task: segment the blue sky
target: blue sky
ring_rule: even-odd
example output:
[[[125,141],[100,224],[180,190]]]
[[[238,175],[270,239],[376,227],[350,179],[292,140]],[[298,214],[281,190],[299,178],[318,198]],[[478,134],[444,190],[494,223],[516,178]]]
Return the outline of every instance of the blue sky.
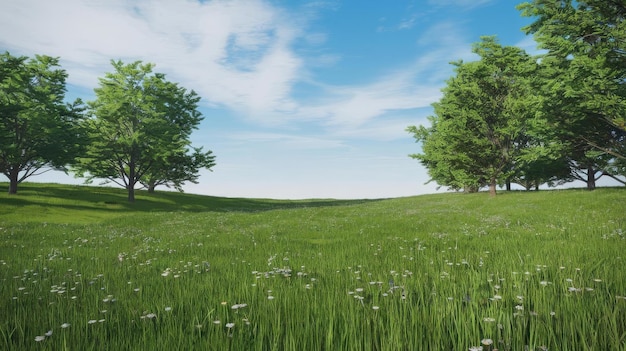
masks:
[[[210,1],[184,0],[66,0],[62,1],[4,0],[0,15],[0,50],[19,55],[43,54],[60,57],[62,66],[68,73],[68,98],[92,99],[98,78],[111,70],[110,59],[151,62],[171,80],[197,92],[202,98],[200,110],[206,118],[192,137],[193,145],[213,150],[218,160],[213,172],[203,171],[199,184],[185,186],[186,192],[231,197],[299,198],[374,198],[407,196],[437,192],[437,184],[429,183],[426,169],[407,155],[419,151],[419,146],[405,130],[407,126],[427,123],[426,117],[432,113],[431,104],[441,98],[440,90],[452,73],[451,60],[472,60],[471,45],[483,35],[497,35],[502,44],[520,46],[533,53],[536,44],[520,30],[531,21],[521,17],[515,7],[520,1],[488,0],[357,1],[255,0]],[[74,183],[82,181],[54,171],[29,180]]]

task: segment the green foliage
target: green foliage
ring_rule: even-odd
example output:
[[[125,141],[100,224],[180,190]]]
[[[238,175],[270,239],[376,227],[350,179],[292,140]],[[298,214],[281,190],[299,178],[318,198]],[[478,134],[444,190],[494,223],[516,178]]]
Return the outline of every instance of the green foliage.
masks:
[[[81,149],[81,139],[82,133],[79,127],[82,109],[80,100],[66,105],[64,101],[66,72],[59,68],[58,59],[47,56],[38,55],[31,59],[27,57],[15,57],[6,52],[0,55],[0,171],[10,179],[9,193],[15,194],[19,183],[30,177],[41,173],[47,167],[65,171],[65,166],[72,162]]]
[[[595,169],[591,173],[606,172],[609,168],[606,158],[602,159],[595,165],[587,156],[592,148],[609,155],[608,159],[626,157],[624,142],[626,131],[626,87],[624,83],[626,78],[626,7],[622,1],[589,0],[585,1],[558,1],[534,0],[519,5],[522,15],[535,18],[535,22],[523,29],[528,33],[533,34],[540,47],[548,51],[542,58],[542,64],[550,73],[546,78],[546,86],[542,93],[545,97],[544,107],[558,123],[557,127],[567,133],[575,154],[574,161],[580,165],[582,169]]]
[[[473,51],[482,58],[478,61],[466,63],[462,62],[454,63],[456,75],[448,80],[443,97],[439,102],[434,104],[435,115],[430,118],[431,128],[410,127],[408,131],[414,134],[415,138],[423,143],[422,154],[410,155],[419,160],[428,168],[431,178],[440,184],[456,188],[464,188],[477,189],[488,184],[494,196],[497,182],[511,177],[511,164],[520,155],[523,138],[529,138],[525,133],[529,119],[533,114],[533,100],[528,77],[532,77],[536,69],[536,63],[521,49],[514,47],[503,47],[492,37],[484,37],[481,42],[476,44]]]
[[[385,200],[355,201],[289,201],[213,198],[169,192],[150,194],[139,191],[137,204],[126,203],[122,189],[33,184],[25,183],[21,198],[0,195],[0,311],[0,349],[12,350],[107,349],[302,350],[463,350],[493,341],[488,350],[623,350],[626,346],[626,275],[623,269],[623,250],[626,243],[624,189],[511,192],[493,199],[477,195],[443,194]],[[31,216],[35,207],[40,209],[41,216]]]
[[[156,186],[163,185],[167,187],[172,187],[181,192],[183,191],[182,186],[186,182],[198,183],[199,170],[204,168],[209,170],[216,165],[214,156],[211,151],[203,152],[201,148],[194,148],[192,154],[187,150],[181,150],[179,153],[170,155],[165,160],[161,160],[163,164],[155,164],[140,182],[147,188],[149,192],[153,192]]]
[[[456,76],[449,80],[442,100],[435,105],[435,116],[430,118],[431,128],[408,128],[421,145],[423,153],[412,155],[428,168],[431,179],[451,188],[475,190],[489,184],[493,195],[496,184],[516,182],[528,189],[542,184],[555,185],[574,180],[586,181],[588,189],[595,189],[598,178],[607,176],[626,184],[626,96],[626,7],[622,1],[588,0],[584,1],[562,0],[534,0],[518,5],[523,15],[536,20],[524,30],[533,36],[546,53],[532,58],[525,57],[522,61],[533,60],[534,64],[516,61],[502,49],[483,41],[473,49],[481,58],[479,62],[457,63]],[[503,67],[515,72],[512,79],[502,79]],[[512,53],[521,49],[509,48]]]
[[[128,201],[134,201],[135,185],[143,180],[155,184],[167,184],[171,182],[176,186],[187,180],[194,181],[197,177],[198,167],[210,166],[208,162],[199,162],[209,157],[210,153],[189,157],[185,156],[191,133],[203,118],[197,110],[197,104],[200,99],[193,91],[189,92],[175,83],[167,81],[162,73],[153,73],[153,64],[144,64],[139,61],[129,64],[118,61],[112,61],[114,72],[106,74],[100,81],[100,87],[95,89],[96,99],[88,104],[92,118],[87,121],[86,127],[89,132],[90,142],[85,156],[81,158],[75,170],[79,176],[85,176],[90,180],[100,178],[112,181],[128,190]]]

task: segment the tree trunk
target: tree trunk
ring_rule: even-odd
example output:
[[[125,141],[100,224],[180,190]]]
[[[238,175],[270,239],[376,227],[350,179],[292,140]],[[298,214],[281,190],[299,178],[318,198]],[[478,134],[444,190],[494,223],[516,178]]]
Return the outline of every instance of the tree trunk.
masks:
[[[134,184],[129,184],[128,187],[128,201],[132,203],[133,202],[135,202],[135,193]]]
[[[512,185],[511,186],[511,181],[507,179],[506,184],[506,189],[507,191],[511,191]]]
[[[496,195],[496,188],[497,184],[496,179],[491,179],[489,186],[489,193],[491,197],[495,197]]]
[[[130,161],[128,165],[129,166],[128,181],[128,201],[132,203],[136,202],[135,201],[135,185],[137,181],[136,178],[136,166],[135,162],[134,151],[131,151]]]
[[[596,188],[595,173],[595,169],[594,171],[593,167],[589,166],[587,169],[587,189],[589,190],[593,190]]]
[[[148,193],[153,193],[155,192],[155,188],[156,186],[154,181],[149,181],[148,184]]]
[[[10,181],[8,194],[11,195],[17,194],[19,170],[17,169],[11,169],[9,173],[9,179]]]

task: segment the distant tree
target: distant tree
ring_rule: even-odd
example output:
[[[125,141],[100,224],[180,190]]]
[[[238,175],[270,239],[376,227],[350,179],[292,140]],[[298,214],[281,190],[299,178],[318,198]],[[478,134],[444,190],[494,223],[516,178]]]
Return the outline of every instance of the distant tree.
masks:
[[[431,127],[410,127],[406,130],[412,133],[418,142],[422,142],[422,153],[411,155],[427,167],[431,178],[441,185],[449,186],[455,189],[465,189],[476,190],[485,185],[489,186],[490,195],[495,196],[497,184],[511,177],[511,164],[520,153],[521,139],[525,137],[526,124],[532,113],[533,100],[528,81],[536,69],[536,62],[522,50],[515,47],[501,46],[494,37],[483,37],[481,42],[474,45],[473,52],[480,56],[480,60],[473,62],[456,62],[455,76],[448,80],[441,100],[433,105],[435,114],[430,119]]]
[[[96,100],[89,102],[89,111],[91,115],[86,124],[90,139],[85,156],[80,158],[75,170],[78,176],[86,176],[88,182],[98,178],[113,182],[127,189],[129,202],[135,202],[135,185],[143,181],[150,182],[146,177],[150,176],[155,182],[164,181],[176,184],[181,181],[194,179],[192,174],[186,177],[180,173],[197,171],[194,167],[181,166],[180,162],[194,159],[180,159],[190,143],[189,136],[203,118],[196,107],[200,99],[194,91],[188,92],[177,84],[167,81],[164,74],[152,72],[153,64],[144,64],[140,61],[128,64],[118,61],[112,61],[114,72],[106,74],[100,81],[100,86],[95,89]],[[177,170],[175,174],[167,172],[168,166]]]
[[[80,151],[82,134],[79,127],[82,116],[82,103],[78,99],[72,104],[64,104],[66,72],[59,68],[58,59],[43,55],[37,55],[31,59],[25,56],[15,57],[6,52],[0,55],[0,170],[9,180],[9,194],[17,194],[18,184],[28,178],[42,173],[51,169],[66,170],[66,165],[71,164]]]
[[[147,188],[150,193],[154,192],[156,186],[163,185],[167,187],[172,187],[179,191],[183,191],[182,187],[185,182],[198,183],[199,171],[204,168],[211,170],[215,165],[215,157],[210,150],[205,152],[200,148],[194,148],[192,153],[182,149],[180,153],[171,155],[160,164],[154,164],[152,168],[148,171],[140,181],[143,186]]]

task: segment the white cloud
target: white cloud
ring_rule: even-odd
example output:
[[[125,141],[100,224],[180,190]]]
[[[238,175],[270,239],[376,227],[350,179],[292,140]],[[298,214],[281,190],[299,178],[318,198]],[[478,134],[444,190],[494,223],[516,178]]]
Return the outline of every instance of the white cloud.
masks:
[[[280,123],[304,120],[320,121],[329,126],[359,126],[394,111],[415,109],[427,106],[438,99],[440,87],[433,84],[448,76],[450,71],[448,61],[458,58],[459,48],[469,51],[455,24],[442,23],[424,31],[417,45],[429,48],[428,54],[418,58],[412,66],[389,73],[365,85],[323,86],[323,95],[314,101],[301,101],[294,97],[294,84],[312,79],[308,65],[332,65],[340,60],[340,53],[313,52],[308,58],[295,51],[294,44],[304,42],[314,48],[326,42],[328,34],[306,31],[307,16],[314,17],[314,10],[325,3],[307,6],[303,14],[288,13],[262,0],[215,0],[202,3],[195,0],[172,1],[164,0],[129,1],[119,0],[96,2],[85,0],[66,0],[62,2],[31,0],[9,0],[0,14],[0,39],[0,45],[27,55],[41,53],[61,57],[63,66],[69,74],[68,84],[90,89],[97,85],[97,78],[111,70],[109,59],[136,60],[156,63],[156,71],[167,73],[169,78],[198,93],[208,105],[227,107],[252,120],[265,123]]]
[[[332,136],[339,138],[346,138],[373,141],[380,141],[407,140],[411,138],[410,134],[406,132],[406,127],[414,125],[420,125],[428,123],[426,116],[431,115],[430,110],[422,109],[424,110],[414,110],[404,114],[412,116],[408,117],[394,118],[376,120],[359,127],[353,128],[342,128],[329,131]]]
[[[524,50],[530,55],[538,55],[545,54],[547,51],[543,49],[538,48],[538,43],[534,40],[533,36],[529,35],[530,36],[527,36],[516,44],[514,46],[518,47]]]
[[[344,126],[350,128],[362,125],[373,119],[383,116],[391,111],[414,109],[428,106],[434,102],[439,95],[439,88],[430,86],[420,86],[411,82],[409,77],[393,76],[366,86],[338,87],[331,88],[331,96],[344,96],[340,101],[322,105],[315,106],[304,110],[307,115],[317,115],[323,118],[329,126]]]
[[[252,144],[259,146],[261,144],[271,144],[277,147],[287,148],[291,150],[298,149],[316,150],[323,149],[327,149],[346,148],[347,146],[340,140],[334,138],[324,137],[306,136],[284,133],[260,132],[238,132],[229,134],[229,139],[238,142],[244,143],[249,145]]]
[[[348,134],[361,130],[368,135],[368,124],[379,119],[382,124],[387,123],[390,116],[402,111],[409,111],[430,106],[441,97],[442,82],[453,74],[453,68],[449,63],[460,59],[467,60],[475,59],[475,55],[471,51],[471,47],[460,26],[452,22],[444,21],[423,30],[420,37],[416,39],[416,45],[424,48],[426,53],[420,56],[411,64],[383,75],[368,84],[340,86],[319,85],[322,89],[324,98],[320,98],[309,105],[301,105],[295,114],[298,118],[320,120],[332,131],[338,128]],[[399,133],[384,133],[384,138]]]
[[[109,59],[121,59],[125,61],[140,60],[157,64],[156,71],[168,73],[170,79],[183,82],[184,87],[195,90],[209,102],[250,113],[254,111],[265,113],[288,108],[293,103],[289,97],[291,86],[297,79],[303,63],[290,47],[294,39],[301,35],[291,18],[262,0],[221,1],[217,0],[203,3],[194,0],[178,1],[154,0],[135,2],[116,0],[97,2],[81,0],[67,0],[60,2],[29,0],[11,0],[0,13],[0,44],[10,50],[26,55],[45,54],[61,57],[63,66],[70,75],[68,82],[77,86],[94,88],[98,78],[110,70]]]

